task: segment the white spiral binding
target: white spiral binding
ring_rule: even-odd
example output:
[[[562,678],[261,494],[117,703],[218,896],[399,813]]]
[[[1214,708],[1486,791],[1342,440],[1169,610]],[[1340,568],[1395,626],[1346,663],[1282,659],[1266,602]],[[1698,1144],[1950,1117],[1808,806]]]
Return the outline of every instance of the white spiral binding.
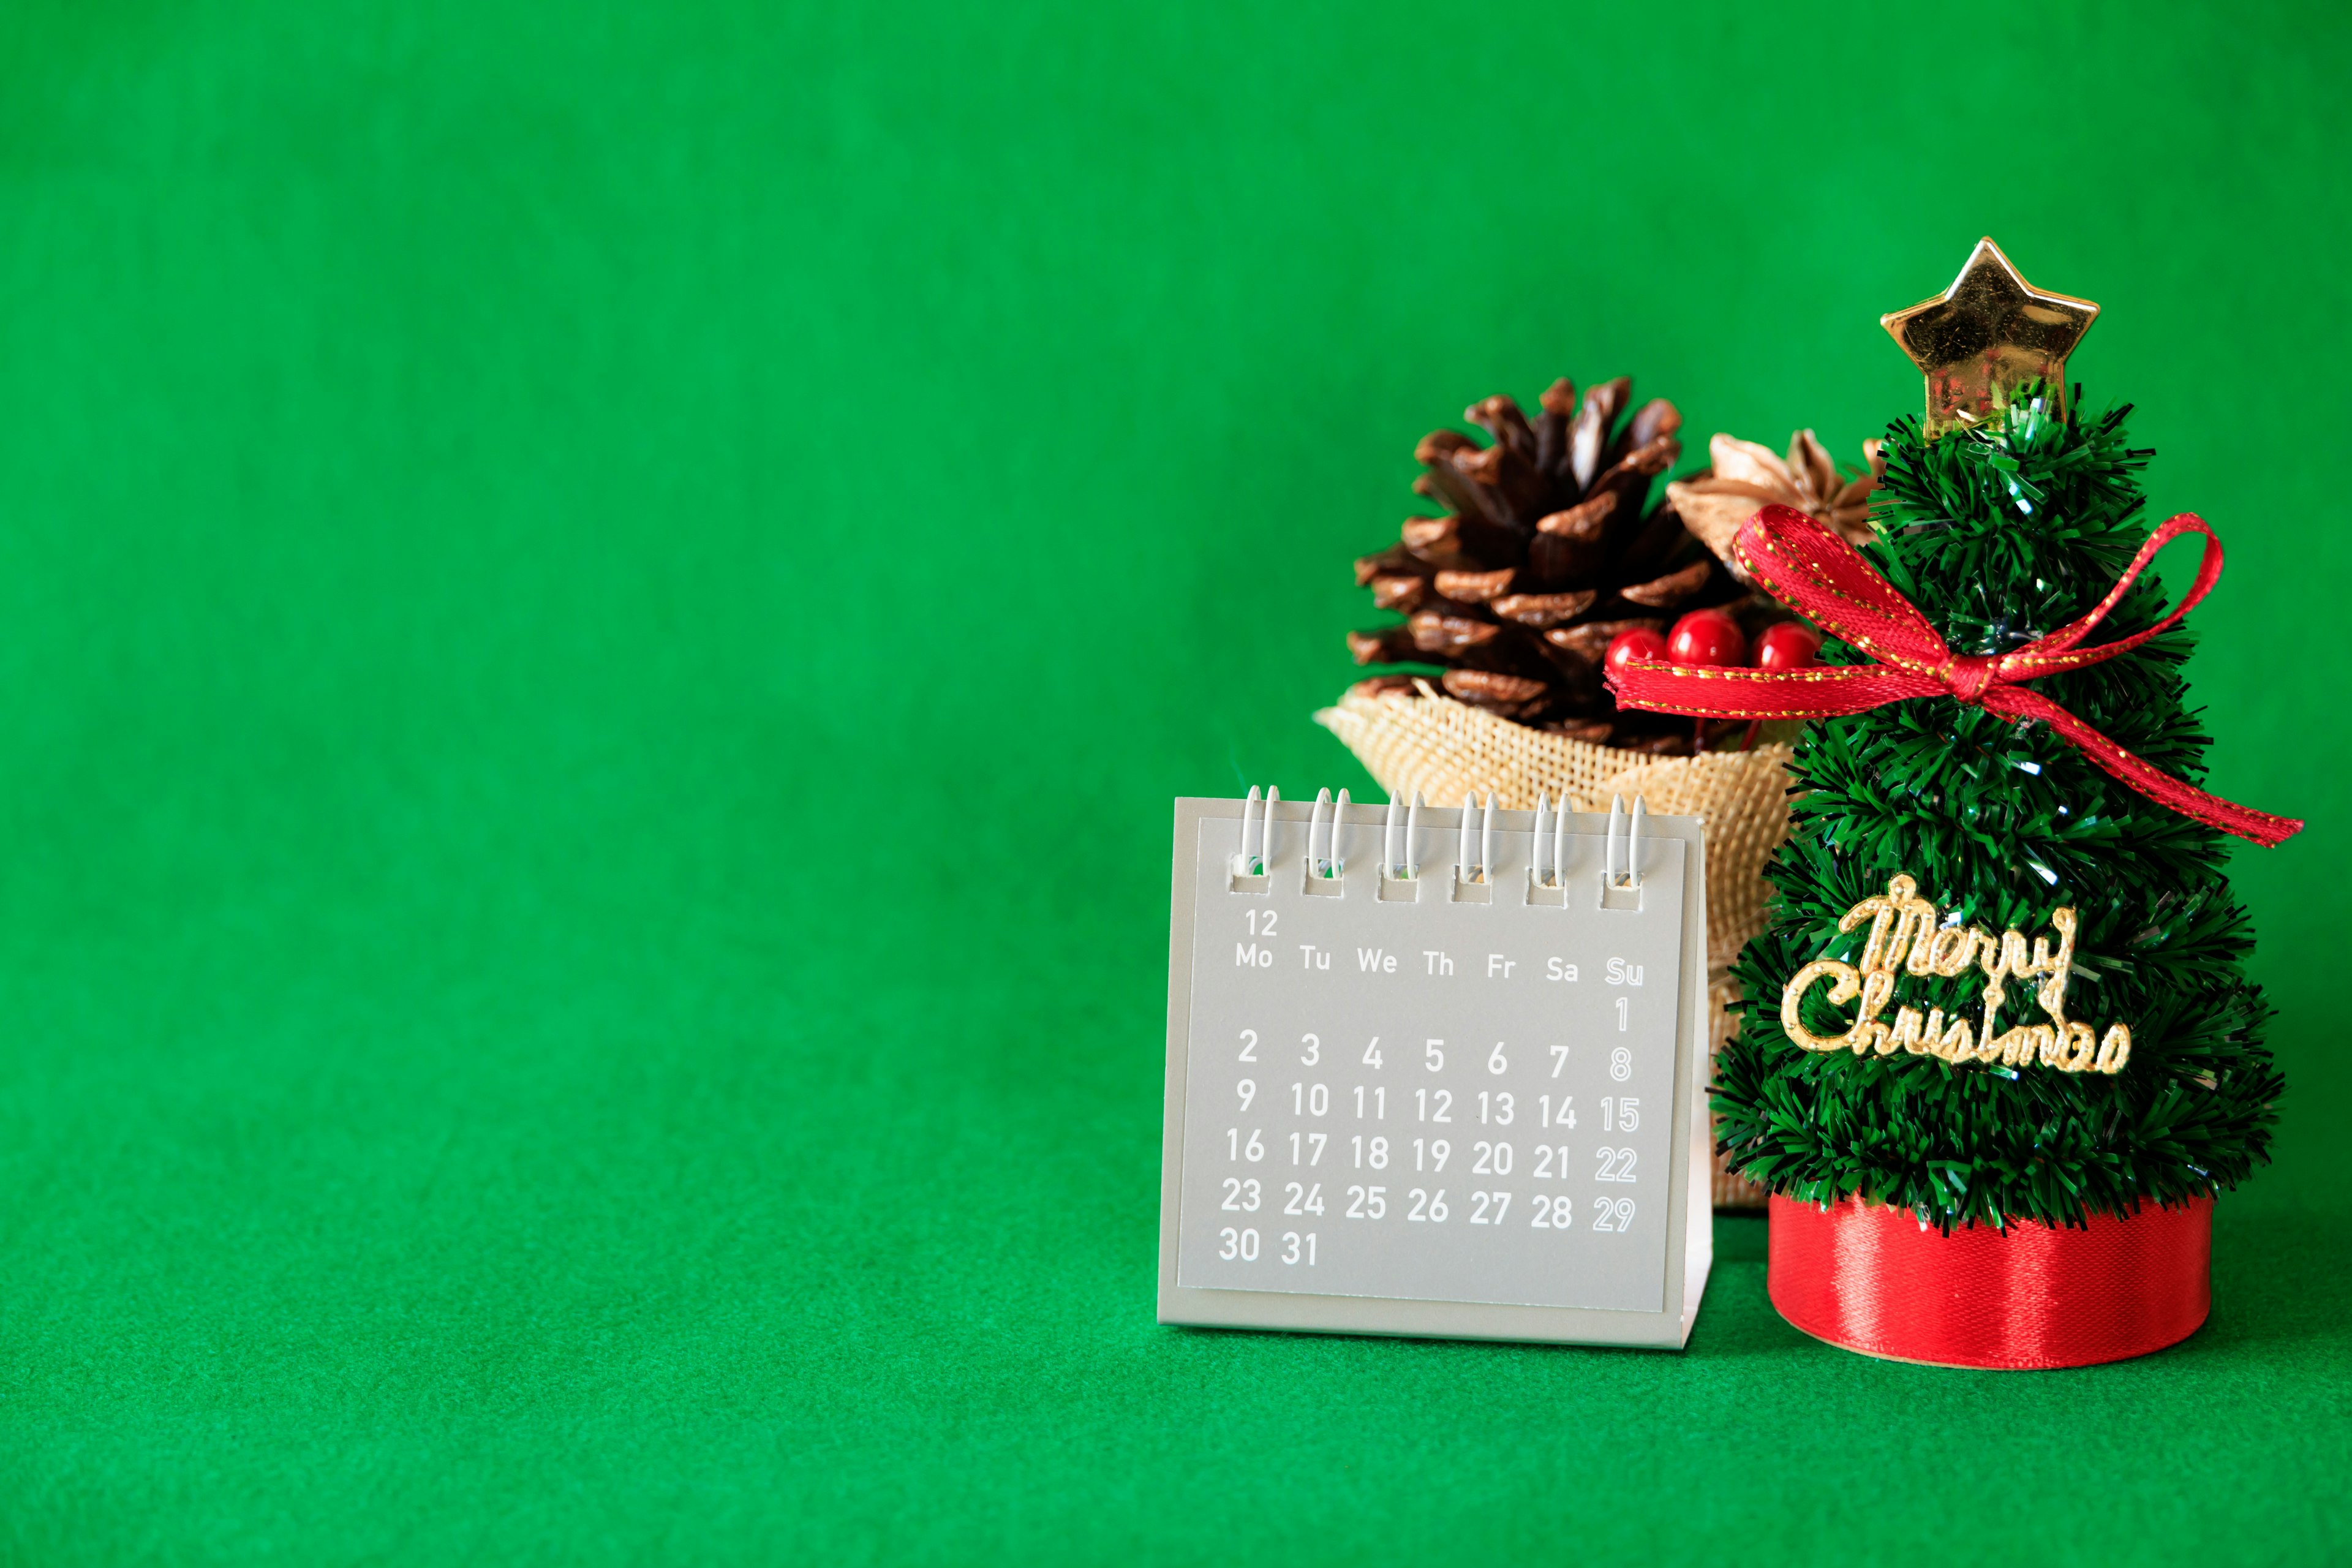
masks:
[[[1636,795],[1629,819],[1622,794],[1613,795],[1606,845],[1605,883],[1608,887],[1622,889],[1638,889],[1641,885],[1640,866],[1640,836],[1646,805],[1643,796]],[[1621,858],[1621,828],[1624,829],[1622,841],[1622,848]]]
[[[1417,874],[1417,864],[1411,858],[1417,841],[1418,814],[1423,803],[1421,793],[1417,789],[1412,792],[1402,831],[1403,837],[1401,848],[1398,843],[1400,798],[1392,794],[1388,803],[1382,839],[1381,873],[1391,880],[1409,880]]]
[[[1641,843],[1646,800],[1637,793],[1629,812],[1622,794],[1613,795],[1604,851],[1604,886],[1620,890],[1638,890],[1642,884]],[[1456,877],[1465,885],[1490,884],[1495,877],[1496,794],[1489,790],[1482,805],[1474,793],[1465,795],[1460,817]],[[1538,792],[1530,841],[1531,879],[1536,886],[1557,890],[1566,885],[1568,800],[1564,795],[1556,806],[1547,792]],[[1309,878],[1332,880],[1345,878],[1341,836],[1350,795],[1319,789],[1308,820],[1306,867]],[[1271,873],[1275,861],[1274,826],[1280,789],[1251,787],[1243,805],[1240,850],[1233,862],[1236,876],[1261,877]],[[1381,842],[1380,875],[1391,880],[1410,880],[1419,873],[1412,854],[1417,843],[1423,795],[1415,789],[1408,799],[1391,794],[1387,805]],[[1251,827],[1254,816],[1257,826],[1255,854],[1252,852]]]
[[[1274,826],[1274,809],[1280,802],[1279,787],[1268,787],[1261,803],[1259,788],[1252,786],[1244,801],[1241,822],[1240,852],[1235,858],[1234,868],[1236,875],[1257,877],[1270,874],[1273,864],[1272,835]],[[1259,808],[1258,852],[1254,858],[1250,850],[1250,824],[1253,805]]]
[[[1311,814],[1307,841],[1307,868],[1309,877],[1328,879],[1343,878],[1344,861],[1340,854],[1340,831],[1349,801],[1349,792],[1344,788],[1339,791],[1335,804],[1330,791],[1327,788],[1319,791]],[[1316,855],[1316,837],[1318,826],[1324,828],[1324,853],[1320,858]],[[1324,823],[1323,815],[1326,806],[1333,807],[1328,824]]]
[[[1494,865],[1493,845],[1495,795],[1489,790],[1481,817],[1481,826],[1475,841],[1472,827],[1473,812],[1477,809],[1473,794],[1465,794],[1462,808],[1457,877],[1463,884],[1483,884],[1491,881]],[[1474,874],[1472,858],[1475,842],[1477,857]]]
[[[1566,876],[1566,844],[1565,823],[1567,801],[1563,795],[1558,811],[1551,810],[1548,793],[1539,791],[1531,841],[1531,863],[1536,885],[1553,891],[1564,888]],[[1547,814],[1550,817],[1550,854],[1549,858],[1549,877],[1544,873],[1548,858],[1543,851]]]

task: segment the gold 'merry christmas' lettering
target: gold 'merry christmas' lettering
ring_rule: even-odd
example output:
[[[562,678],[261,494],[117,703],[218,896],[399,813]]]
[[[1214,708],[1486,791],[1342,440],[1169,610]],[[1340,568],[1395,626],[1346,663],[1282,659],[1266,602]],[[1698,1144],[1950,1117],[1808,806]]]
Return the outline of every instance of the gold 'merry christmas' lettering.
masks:
[[[1899,1049],[1961,1064],[1973,1061],[2012,1067],[2038,1065],[2070,1072],[2118,1073],[2127,1062],[2132,1046],[2128,1026],[2114,1023],[2101,1035],[2092,1025],[2065,1017],[2065,991],[2073,965],[2077,911],[2063,907],[2050,917],[2058,938],[2054,952],[2047,936],[2028,940],[2013,928],[1996,937],[1980,926],[1942,926],[1935,904],[1917,896],[1916,879],[1899,873],[1891,879],[1885,895],[1864,899],[1841,918],[1840,932],[1851,932],[1867,919],[1871,927],[1859,966],[1834,960],[1817,960],[1801,968],[1784,988],[1780,1018],[1788,1038],[1804,1049],[1889,1055]],[[1967,1016],[1897,1005],[1892,1023],[1880,1017],[1893,998],[1898,974],[1957,976],[1973,966],[1985,974],[1980,1026]],[[1820,1036],[1807,1030],[1801,1020],[1801,1002],[1812,985],[1830,980],[1827,998],[1832,1005],[1862,1004],[1853,1024],[1842,1035]],[[1997,1020],[2011,982],[2036,982],[2031,991],[2050,1022],[2000,1029]]]

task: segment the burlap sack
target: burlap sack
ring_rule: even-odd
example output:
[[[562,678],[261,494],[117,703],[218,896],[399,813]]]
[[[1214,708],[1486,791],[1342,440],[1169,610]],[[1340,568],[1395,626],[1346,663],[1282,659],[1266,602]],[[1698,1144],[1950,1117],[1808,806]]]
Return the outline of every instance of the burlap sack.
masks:
[[[1769,889],[1760,873],[1789,829],[1786,767],[1792,751],[1787,743],[1763,744],[1751,751],[1658,759],[1534,731],[1452,700],[1423,683],[1418,690],[1352,691],[1316,719],[1339,737],[1392,797],[1416,790],[1432,805],[1453,805],[1469,793],[1509,809],[1532,810],[1539,791],[1580,811],[1607,811],[1613,795],[1643,795],[1652,812],[1702,816],[1706,824],[1710,1051],[1728,1037],[1730,1004],[1738,994],[1727,971],[1743,945],[1762,928]],[[1717,1207],[1761,1207],[1764,1190],[1723,1170],[1718,1160],[1713,1186]]]

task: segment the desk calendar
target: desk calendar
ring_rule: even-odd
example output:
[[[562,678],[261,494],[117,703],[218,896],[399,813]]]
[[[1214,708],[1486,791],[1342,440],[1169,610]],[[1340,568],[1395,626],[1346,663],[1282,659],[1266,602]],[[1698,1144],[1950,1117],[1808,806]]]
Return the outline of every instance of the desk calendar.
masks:
[[[1437,808],[1264,801],[1180,799],[1176,805],[1159,1311],[1163,1323],[1674,1347],[1685,1342],[1712,1259],[1704,1096],[1705,841],[1699,819],[1617,812],[1611,816]]]

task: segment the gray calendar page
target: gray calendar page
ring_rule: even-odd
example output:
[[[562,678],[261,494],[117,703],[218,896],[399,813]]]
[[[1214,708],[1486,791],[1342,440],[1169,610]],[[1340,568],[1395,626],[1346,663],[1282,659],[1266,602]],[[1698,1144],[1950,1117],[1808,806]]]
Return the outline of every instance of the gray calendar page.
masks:
[[[1530,833],[1496,833],[1493,879],[1457,897],[1453,836],[1423,830],[1422,877],[1381,894],[1377,828],[1355,827],[1341,891],[1308,891],[1303,826],[1285,821],[1269,876],[1235,879],[1241,822],[1213,816],[1198,821],[1176,1268],[1183,1288],[1653,1312],[1665,1311],[1668,1247],[1682,1247],[1683,1194],[1668,1201],[1688,1140],[1675,1139],[1677,1027],[1684,1027],[1685,843],[1662,837],[1643,841],[1640,898],[1602,908],[1603,834],[1570,833],[1564,891],[1532,889]]]

